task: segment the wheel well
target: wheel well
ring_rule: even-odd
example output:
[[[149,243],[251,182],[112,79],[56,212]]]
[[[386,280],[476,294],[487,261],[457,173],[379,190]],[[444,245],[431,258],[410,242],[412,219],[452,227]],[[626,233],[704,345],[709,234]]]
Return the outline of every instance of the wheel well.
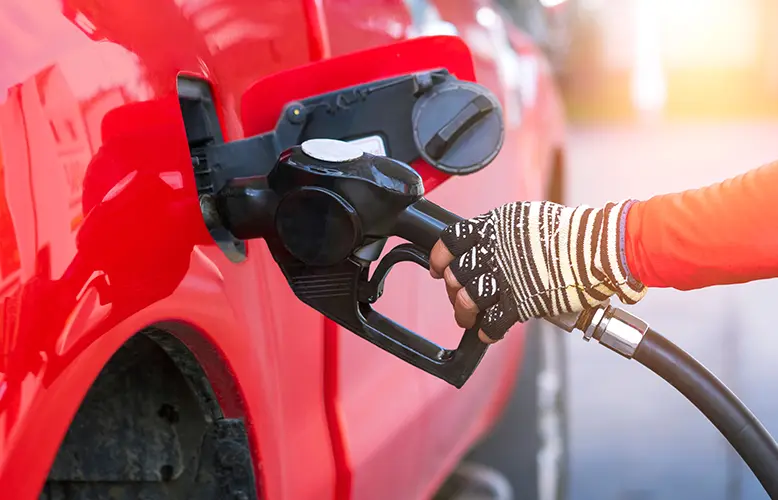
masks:
[[[46,500],[129,499],[231,499],[250,500],[258,497],[249,443],[243,419],[225,418],[206,375],[192,353],[179,339],[159,328],[148,328],[133,336],[112,356],[88,391],[65,436],[49,473],[41,498]]]
[[[561,204],[565,204],[565,155],[562,148],[555,148],[550,155],[551,159],[548,181],[546,187],[546,200]]]

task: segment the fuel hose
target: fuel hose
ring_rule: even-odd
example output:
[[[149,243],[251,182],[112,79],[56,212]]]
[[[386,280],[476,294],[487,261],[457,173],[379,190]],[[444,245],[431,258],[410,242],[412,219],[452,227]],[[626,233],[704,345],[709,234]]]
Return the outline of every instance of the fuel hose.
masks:
[[[762,424],[736,395],[702,364],[669,340],[650,328],[644,321],[620,309],[605,304],[579,315],[570,315],[549,319],[552,323],[570,332],[576,329],[583,331],[585,341],[594,340],[623,356],[637,361],[658,375],[685,396],[717,428],[752,471],[770,497],[778,500],[778,445]]]
[[[778,499],[778,445],[761,423],[735,394],[699,362],[672,342],[653,330],[648,328],[634,353],[633,358],[661,377],[681,393],[708,418],[738,453],[754,474],[772,499]]]

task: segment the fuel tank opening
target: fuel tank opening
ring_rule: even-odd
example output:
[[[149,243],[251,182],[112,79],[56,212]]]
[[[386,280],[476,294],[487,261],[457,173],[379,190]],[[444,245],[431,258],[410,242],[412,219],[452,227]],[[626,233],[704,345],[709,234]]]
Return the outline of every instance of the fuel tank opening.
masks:
[[[186,131],[193,171],[200,200],[200,205],[204,220],[215,242],[232,262],[242,262],[246,257],[246,242],[236,238],[219,223],[217,210],[213,196],[215,192],[212,165],[209,165],[206,152],[209,147],[225,143],[217,114],[211,85],[205,80],[192,77],[178,76],[177,83],[179,102]]]

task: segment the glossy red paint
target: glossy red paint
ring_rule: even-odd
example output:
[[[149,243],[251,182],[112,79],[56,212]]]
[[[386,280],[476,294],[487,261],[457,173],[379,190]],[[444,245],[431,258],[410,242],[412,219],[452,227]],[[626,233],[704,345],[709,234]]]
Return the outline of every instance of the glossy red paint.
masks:
[[[307,31],[307,35],[310,49],[310,57],[313,61],[325,59],[331,57],[330,37],[327,28],[326,20],[324,16],[324,10],[322,4],[322,0],[303,0]]]
[[[278,86],[266,96],[249,91],[258,82],[282,82],[277,75],[316,61],[406,39],[415,21],[403,0],[63,0],[29,0],[0,5],[0,370],[0,490],[3,498],[36,499],[64,434],[92,380],[125,340],[148,325],[160,325],[184,341],[203,365],[227,416],[243,416],[250,425],[250,440],[264,497],[274,499],[339,498],[427,498],[462,454],[493,421],[515,379],[523,341],[521,327],[490,352],[470,382],[460,392],[394,358],[324,319],[295,298],[261,240],[249,243],[247,260],[234,264],[213,244],[200,216],[185,133],[176,95],[176,78],[182,74],[204,77],[213,86],[226,141],[271,128],[283,100],[297,92],[312,93],[416,68],[434,67],[439,57],[457,68],[458,76],[487,84],[507,105],[517,98],[498,55],[503,48],[492,28],[477,24],[475,12],[488,1],[437,1],[438,11],[458,29],[464,41],[440,39],[437,51],[421,51],[411,61],[371,61],[355,71],[347,65],[323,72],[318,81]],[[561,124],[551,80],[539,73],[537,100],[524,102],[520,121],[510,121],[505,148],[493,165],[475,175],[451,179],[419,163],[432,200],[468,217],[514,199],[541,197],[545,159],[561,144]],[[436,341],[451,345],[460,334],[441,286],[419,270],[401,268],[391,275],[377,309]],[[513,43],[542,63],[542,57],[518,34]],[[472,56],[475,72],[462,62]],[[406,279],[414,286],[398,287]]]

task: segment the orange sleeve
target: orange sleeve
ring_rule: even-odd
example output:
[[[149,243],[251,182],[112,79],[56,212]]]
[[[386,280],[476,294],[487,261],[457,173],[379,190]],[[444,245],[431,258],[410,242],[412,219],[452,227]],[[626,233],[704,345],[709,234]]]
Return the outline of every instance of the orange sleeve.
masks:
[[[704,188],[657,196],[633,204],[627,215],[625,242],[626,261],[631,273],[648,287],[668,287],[684,290],[698,289],[707,286],[740,283],[767,278],[778,277],[778,162],[774,162],[722,182]]]

